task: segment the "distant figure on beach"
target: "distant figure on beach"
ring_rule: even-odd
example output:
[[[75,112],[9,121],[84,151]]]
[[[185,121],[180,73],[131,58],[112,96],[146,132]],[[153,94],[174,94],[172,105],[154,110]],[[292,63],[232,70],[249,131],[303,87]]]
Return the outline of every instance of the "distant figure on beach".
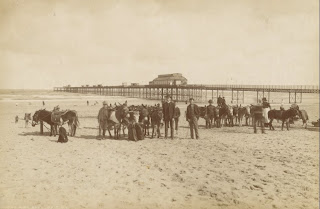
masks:
[[[89,106],[89,101],[87,101],[87,106]]]
[[[190,103],[187,108],[186,116],[187,120],[189,123],[190,128],[191,138],[194,139],[194,132],[195,130],[196,139],[199,139],[198,126],[198,120],[200,115],[200,111],[198,106],[195,103],[194,105],[194,100],[195,99],[191,98],[189,99]]]
[[[180,110],[178,106],[175,106],[174,116],[174,120],[175,126],[176,135],[178,135],[178,128],[179,120],[180,114],[181,116]]]
[[[43,106],[45,106],[45,102],[43,100],[42,102]]]
[[[31,113],[25,113],[24,119],[25,121],[25,128],[28,127],[29,120],[31,120]]]
[[[166,102],[164,102],[162,106],[163,110],[163,114],[165,125],[165,138],[169,137],[168,136],[168,130],[170,124],[171,135],[171,139],[175,138],[174,137],[174,132],[173,121],[175,109],[175,105],[172,101],[172,100],[171,96],[167,95],[166,98]]]
[[[16,114],[15,119],[15,123],[18,123],[19,118]]]
[[[18,103],[16,103],[16,106],[18,106]]]

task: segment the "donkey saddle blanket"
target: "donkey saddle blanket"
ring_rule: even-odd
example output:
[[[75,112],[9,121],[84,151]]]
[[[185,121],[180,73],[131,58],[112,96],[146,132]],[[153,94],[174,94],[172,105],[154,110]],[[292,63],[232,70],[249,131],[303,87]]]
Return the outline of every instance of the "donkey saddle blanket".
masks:
[[[63,115],[67,112],[65,111],[53,111],[51,115],[51,121],[56,124],[61,125],[63,124],[63,121],[61,117]]]

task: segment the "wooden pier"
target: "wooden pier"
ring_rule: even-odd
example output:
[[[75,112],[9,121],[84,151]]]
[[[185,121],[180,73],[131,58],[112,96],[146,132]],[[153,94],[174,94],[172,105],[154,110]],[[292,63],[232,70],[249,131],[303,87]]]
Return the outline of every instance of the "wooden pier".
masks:
[[[69,86],[59,87],[55,87],[53,91],[62,92],[66,92],[88,94],[94,94],[110,96],[118,96],[148,99],[159,100],[163,100],[166,95],[171,95],[173,100],[180,101],[187,101],[190,97],[194,98],[196,102],[205,102],[211,99],[215,102],[219,95],[224,95],[225,91],[231,92],[231,98],[234,103],[244,103],[244,98],[245,92],[256,92],[257,101],[265,97],[270,101],[270,93],[275,92],[288,93],[288,103],[302,103],[302,93],[312,93],[319,94],[319,86],[307,86],[297,85],[293,86],[287,85],[137,85],[135,86],[89,86],[73,87]]]

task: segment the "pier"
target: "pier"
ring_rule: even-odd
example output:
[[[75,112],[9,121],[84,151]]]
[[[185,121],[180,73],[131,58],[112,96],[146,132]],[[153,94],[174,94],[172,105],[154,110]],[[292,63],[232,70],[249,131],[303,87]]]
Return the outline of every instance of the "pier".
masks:
[[[231,92],[232,101],[237,104],[240,103],[244,103],[245,92],[256,92],[256,97],[257,101],[265,97],[270,101],[270,93],[275,92],[288,93],[288,103],[302,103],[303,93],[310,93],[319,94],[319,86],[303,85],[192,85],[134,85],[126,86],[122,85],[116,86],[88,86],[74,87],[70,86],[58,87],[54,87],[54,91],[59,92],[66,92],[88,94],[94,94],[110,96],[119,96],[137,98],[156,100],[163,100],[166,95],[172,96],[172,99],[178,101],[186,101],[191,97],[195,99],[195,101],[201,102],[205,102],[212,98],[215,102],[219,95],[223,95],[226,92]]]

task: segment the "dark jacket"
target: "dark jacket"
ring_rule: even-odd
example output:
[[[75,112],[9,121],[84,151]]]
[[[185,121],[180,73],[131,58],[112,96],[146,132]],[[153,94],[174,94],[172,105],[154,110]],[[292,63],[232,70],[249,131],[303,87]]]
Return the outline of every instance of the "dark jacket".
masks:
[[[189,106],[188,104],[186,116],[187,120],[194,119],[192,118],[192,114],[191,103]],[[200,111],[198,106],[195,104],[194,105],[194,113],[193,113],[196,117],[198,119],[200,115]]]
[[[207,115],[211,115],[209,116],[214,115],[214,106],[210,104],[207,106],[206,112],[207,110]]]
[[[108,113],[109,113],[108,109],[107,109],[103,107],[99,110],[98,116],[99,117],[97,117],[99,121],[104,121],[108,119]]]
[[[163,112],[164,120],[167,121],[172,120],[175,114],[175,104],[171,102],[169,103],[165,102],[164,104],[163,102]]]
[[[174,119],[175,118],[179,118],[180,116],[180,111],[179,107],[175,107]]]
[[[269,103],[265,101],[263,103],[263,108],[270,108],[271,109],[270,103]]]

